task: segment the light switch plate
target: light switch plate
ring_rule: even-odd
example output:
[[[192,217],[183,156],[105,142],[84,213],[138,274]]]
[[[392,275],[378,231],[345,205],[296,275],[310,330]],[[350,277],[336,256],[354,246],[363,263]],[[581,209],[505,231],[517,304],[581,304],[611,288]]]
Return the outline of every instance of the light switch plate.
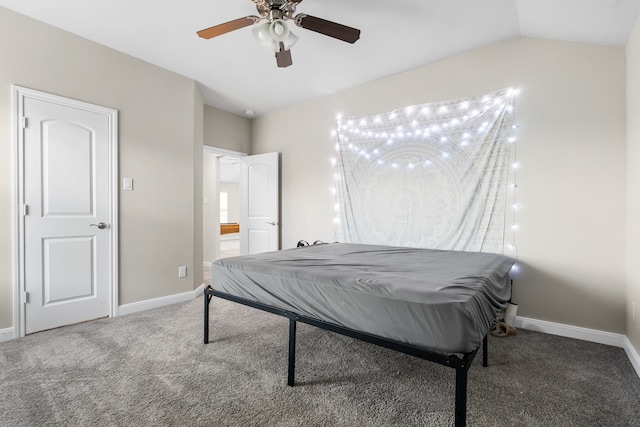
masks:
[[[180,266],[179,269],[179,278],[185,278],[187,275],[187,267],[185,266]]]
[[[123,190],[128,191],[133,191],[133,179],[131,178],[123,178]]]

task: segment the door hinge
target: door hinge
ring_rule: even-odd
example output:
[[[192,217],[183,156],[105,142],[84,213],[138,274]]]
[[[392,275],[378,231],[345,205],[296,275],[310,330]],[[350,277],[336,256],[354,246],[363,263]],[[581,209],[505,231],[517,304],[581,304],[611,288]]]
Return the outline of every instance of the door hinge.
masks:
[[[29,293],[25,291],[24,290],[22,297],[23,295],[23,303],[29,303]]]
[[[21,119],[22,123],[21,124],[23,129],[26,129],[28,126],[28,118],[24,116]]]
[[[29,208],[27,204],[24,204],[23,207],[23,215],[25,216],[29,215]]]

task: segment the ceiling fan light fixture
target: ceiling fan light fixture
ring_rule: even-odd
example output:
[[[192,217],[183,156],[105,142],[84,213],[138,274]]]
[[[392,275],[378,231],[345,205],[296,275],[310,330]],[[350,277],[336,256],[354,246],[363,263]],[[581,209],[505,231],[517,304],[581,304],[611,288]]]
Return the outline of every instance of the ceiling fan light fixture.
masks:
[[[256,27],[252,30],[254,37],[258,43],[270,49],[275,49],[274,42],[271,37],[270,32],[270,25],[267,21],[266,23],[260,25]]]
[[[298,38],[290,29],[288,25],[292,22],[299,27],[341,40],[352,44],[360,38],[360,30],[320,18],[301,13],[296,15],[296,7],[304,0],[251,0],[256,6],[259,16],[248,16],[197,31],[198,36],[205,39],[209,39],[255,24],[252,32],[257,42],[275,53],[277,67],[284,68],[292,65],[291,53],[290,48],[298,42]]]
[[[283,43],[286,50],[288,50],[294,45],[295,45],[299,38],[291,31],[289,31],[289,33],[287,37],[282,43]]]
[[[290,31],[285,21],[281,19],[277,19],[271,22],[266,22],[252,29],[254,37],[258,43],[272,51],[277,52],[281,49],[279,43],[283,42],[285,49],[289,49],[298,41],[298,37]]]
[[[278,42],[285,40],[289,34],[289,30],[287,25],[285,21],[281,19],[277,19],[270,23],[269,27],[269,31],[272,39],[276,40]]]

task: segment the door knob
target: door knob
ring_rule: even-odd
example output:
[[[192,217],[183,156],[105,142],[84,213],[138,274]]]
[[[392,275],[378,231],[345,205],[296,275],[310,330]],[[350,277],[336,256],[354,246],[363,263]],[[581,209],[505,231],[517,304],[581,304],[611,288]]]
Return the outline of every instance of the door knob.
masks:
[[[267,222],[267,224],[269,224],[273,226],[275,226],[278,224],[275,222]]]
[[[97,224],[90,224],[90,226],[94,226],[100,228],[98,229],[103,229],[107,227],[107,224],[103,222],[101,222]]]

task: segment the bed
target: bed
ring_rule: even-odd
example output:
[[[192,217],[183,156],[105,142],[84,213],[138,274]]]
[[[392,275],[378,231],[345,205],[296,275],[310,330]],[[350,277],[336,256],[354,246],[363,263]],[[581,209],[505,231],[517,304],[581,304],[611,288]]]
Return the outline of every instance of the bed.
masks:
[[[217,260],[211,267],[211,282],[205,291],[204,340],[208,344],[209,304],[213,296],[230,300],[289,318],[289,366],[288,385],[294,386],[296,322],[302,322],[379,345],[454,368],[456,372],[455,425],[465,425],[467,372],[478,351],[482,347],[483,365],[487,366],[487,334],[497,314],[511,298],[511,282],[509,276],[514,260],[505,256],[494,254],[341,243],[311,245],[279,251]]]

